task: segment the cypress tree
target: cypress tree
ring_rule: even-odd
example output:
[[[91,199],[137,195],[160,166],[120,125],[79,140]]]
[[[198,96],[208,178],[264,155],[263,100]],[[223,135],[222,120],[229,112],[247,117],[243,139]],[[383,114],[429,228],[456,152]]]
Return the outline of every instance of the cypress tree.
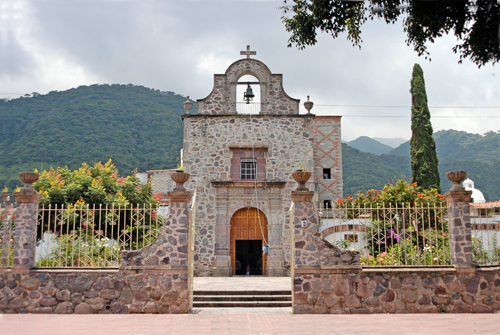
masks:
[[[410,143],[411,147],[411,160],[412,182],[426,189],[437,188],[440,193],[440,178],[438,168],[438,161],[435,142],[433,136],[433,131],[430,119],[430,112],[427,103],[427,99],[422,68],[418,64],[414,64],[411,85],[412,104],[411,111],[412,122],[411,127],[412,131],[412,135]]]

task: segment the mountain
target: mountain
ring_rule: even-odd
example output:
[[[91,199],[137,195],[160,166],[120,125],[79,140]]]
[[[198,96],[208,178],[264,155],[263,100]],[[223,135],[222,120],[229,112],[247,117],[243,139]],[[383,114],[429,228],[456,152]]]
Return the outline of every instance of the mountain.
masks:
[[[52,91],[45,95],[34,93],[29,97],[10,100],[0,100],[0,185],[6,185],[11,188],[20,182],[17,176],[18,171],[64,166],[74,169],[80,166],[82,162],[92,163],[98,161],[106,161],[111,158],[121,174],[129,175],[134,168],[143,173],[147,169],[162,169],[175,167],[182,144],[183,127],[181,117],[184,112],[183,103],[187,98],[172,92],[164,92],[130,84],[128,85],[98,85],[84,86],[60,92]],[[198,110],[195,101],[192,111]]]
[[[365,191],[369,189],[380,189],[387,183],[392,183],[399,179],[403,179],[407,181],[411,181],[411,174],[410,159],[409,155],[400,156],[392,155],[378,155],[362,152],[343,143],[343,166],[344,198],[350,195],[354,195],[359,191]],[[482,191],[487,201],[495,201],[500,199],[500,159],[496,158],[490,161],[485,161],[461,160],[446,158],[439,158],[439,166],[441,186],[444,193],[451,188],[452,184],[447,178],[445,172],[453,170],[462,170],[467,171],[468,175],[475,183],[475,187]]]
[[[385,138],[373,137],[372,139],[377,141],[383,144],[390,146],[391,148],[395,148],[407,141],[407,140],[397,137],[399,138]]]
[[[72,169],[80,167],[82,162],[92,163],[112,159],[122,175],[129,175],[134,168],[141,172],[148,170],[172,168],[176,166],[182,144],[183,130],[181,115],[185,112],[182,105],[186,98],[172,92],[164,92],[130,84],[126,85],[90,85],[59,92],[53,91],[45,95],[34,93],[18,99],[0,101],[0,186],[8,185],[9,189],[21,184],[17,176],[19,172],[59,166],[67,166]],[[446,192],[451,186],[444,173],[451,170],[465,170],[489,202],[500,199],[500,132],[488,132],[485,136],[453,130],[435,132],[441,179],[441,187]],[[411,180],[409,141],[385,154],[379,155],[363,152],[343,143],[343,154],[344,196],[352,195],[372,188],[378,189],[399,179]],[[361,138],[351,142],[367,143],[367,146],[381,144],[369,138]],[[191,114],[197,110],[195,101]]]
[[[436,149],[439,159],[448,159],[474,161],[490,162],[500,157],[500,131],[495,132],[491,131],[483,135],[468,133],[464,131],[450,130],[442,130],[433,134],[436,144]],[[389,152],[390,155],[406,156],[410,157],[410,140]]]
[[[371,189],[381,189],[387,183],[393,183],[400,179],[411,180],[410,161],[408,157],[404,157],[391,155],[377,155],[363,152],[348,145],[343,142],[342,147],[343,170],[344,196],[354,195],[360,191],[365,191]]]
[[[381,154],[385,154],[391,151],[393,148],[387,145],[381,143],[369,137],[365,136],[361,136],[354,140],[347,143],[349,146],[364,152],[380,155]]]

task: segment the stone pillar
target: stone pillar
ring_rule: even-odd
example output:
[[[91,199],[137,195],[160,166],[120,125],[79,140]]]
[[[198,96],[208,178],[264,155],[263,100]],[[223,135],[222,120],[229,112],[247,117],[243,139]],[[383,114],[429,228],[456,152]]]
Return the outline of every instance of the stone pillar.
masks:
[[[166,229],[169,239],[170,244],[173,244],[173,251],[170,262],[171,265],[187,265],[188,245],[188,228],[189,222],[188,218],[189,210],[189,203],[192,197],[191,193],[187,191],[174,191],[168,193],[167,197],[169,198],[170,204],[169,212],[170,224]],[[172,240],[171,238],[175,239],[176,243]],[[173,257],[176,253],[177,257]]]
[[[312,199],[314,195],[314,191],[292,191],[291,197],[294,204],[293,211],[293,218],[291,230],[291,242],[293,245],[291,246],[294,251],[292,255],[292,264],[295,266],[305,266],[303,254],[307,244],[308,249],[314,243],[307,243],[312,242],[310,234],[318,233],[317,222],[313,202],[312,204]],[[316,248],[309,250],[315,252]],[[315,257],[316,262],[319,257]],[[306,264],[313,266],[316,264]]]
[[[282,241],[283,235],[283,217],[281,203],[281,197],[273,195],[268,199],[270,216],[268,218],[268,253],[266,275],[272,277],[280,277],[285,276],[284,259],[283,245]]]
[[[213,276],[216,277],[228,277],[232,275],[230,248],[230,218],[227,218],[227,208],[229,201],[228,189],[222,188],[216,188],[217,196],[217,218],[215,230],[216,233],[215,238],[215,248]]]
[[[35,263],[36,238],[36,234],[38,210],[38,205],[42,197],[33,187],[31,183],[27,183],[19,192],[14,192],[14,197],[17,203],[17,209],[15,225],[15,230],[13,268],[18,270],[31,269]],[[38,174],[35,180],[38,179]]]
[[[444,195],[447,201],[448,207],[448,217],[449,229],[451,264],[461,267],[473,267],[471,234],[470,213],[470,202],[472,191],[467,191],[459,184],[466,176],[466,171],[451,171],[446,173],[448,179],[454,182],[454,186]]]

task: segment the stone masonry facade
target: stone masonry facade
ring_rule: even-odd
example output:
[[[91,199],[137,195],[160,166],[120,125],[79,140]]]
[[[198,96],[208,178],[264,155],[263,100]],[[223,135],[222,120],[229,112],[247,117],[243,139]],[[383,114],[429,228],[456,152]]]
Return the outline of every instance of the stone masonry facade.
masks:
[[[291,202],[290,193],[296,185],[290,175],[300,161],[312,167],[313,129],[312,119],[302,115],[285,116],[277,115],[233,115],[229,116],[215,115],[184,115],[184,163],[192,181],[186,188],[197,194],[197,205],[195,251],[195,274],[201,276],[214,275],[214,268],[220,269],[219,275],[230,274],[230,223],[232,215],[241,208],[254,207],[262,211],[267,218],[269,235],[269,266],[276,268],[275,275],[283,276],[290,273],[288,210]],[[232,180],[231,175],[233,158],[244,151],[264,153],[262,168],[256,171],[261,180],[252,181]],[[311,182],[308,187],[313,188]]]

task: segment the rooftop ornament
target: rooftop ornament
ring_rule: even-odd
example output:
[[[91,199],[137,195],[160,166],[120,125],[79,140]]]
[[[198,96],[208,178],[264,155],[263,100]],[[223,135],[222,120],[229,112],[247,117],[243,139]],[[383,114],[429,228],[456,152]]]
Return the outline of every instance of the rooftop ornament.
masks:
[[[310,98],[309,94],[307,97],[307,101],[305,103],[304,101],[304,106],[307,111],[307,114],[311,114],[310,110],[312,109],[314,104],[313,102],[309,100]]]
[[[186,110],[186,114],[189,114],[190,109],[192,108],[193,104],[189,99],[189,96],[187,96],[187,99],[183,104],[184,109]]]

